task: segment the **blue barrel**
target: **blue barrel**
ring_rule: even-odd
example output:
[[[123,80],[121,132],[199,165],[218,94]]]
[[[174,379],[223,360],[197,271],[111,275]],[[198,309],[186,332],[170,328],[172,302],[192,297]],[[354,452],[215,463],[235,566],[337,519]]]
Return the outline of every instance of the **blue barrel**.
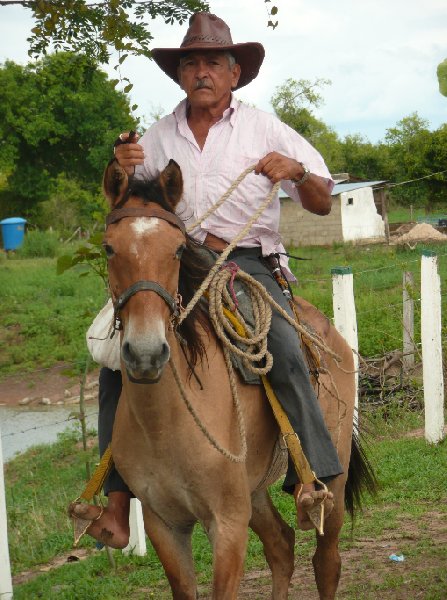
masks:
[[[18,217],[4,219],[0,222],[3,241],[3,246],[6,251],[15,250],[22,245],[24,239],[26,219]]]

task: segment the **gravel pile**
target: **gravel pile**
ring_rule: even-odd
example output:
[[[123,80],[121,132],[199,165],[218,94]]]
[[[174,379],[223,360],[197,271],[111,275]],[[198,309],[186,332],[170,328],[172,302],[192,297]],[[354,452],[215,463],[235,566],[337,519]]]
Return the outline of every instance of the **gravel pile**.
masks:
[[[421,241],[447,241],[447,235],[440,232],[431,225],[426,223],[422,223],[414,226],[411,230],[406,233],[395,238],[395,243],[403,243]]]

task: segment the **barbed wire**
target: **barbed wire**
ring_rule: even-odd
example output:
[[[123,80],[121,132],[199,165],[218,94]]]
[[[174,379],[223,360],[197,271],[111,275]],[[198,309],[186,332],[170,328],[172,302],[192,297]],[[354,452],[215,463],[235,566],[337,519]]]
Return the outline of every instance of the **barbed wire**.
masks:
[[[4,433],[1,434],[1,439],[24,434],[33,431],[75,422],[80,421],[81,415],[79,412],[60,420],[50,423],[45,423],[17,431]],[[405,264],[398,265],[394,264],[354,271],[352,276],[356,277],[386,270],[397,270],[400,276],[407,265],[420,263],[422,257],[418,256],[417,258],[401,261]],[[376,312],[382,313],[387,310],[402,310],[403,300],[398,301],[400,302],[390,303],[370,309],[356,309],[357,320],[361,320],[363,316]],[[58,370],[60,371],[74,369],[79,367],[79,362],[72,362],[27,371],[25,375],[33,375]],[[306,279],[300,278],[298,284],[303,283],[330,283],[333,277],[330,274],[328,277],[317,279]],[[382,330],[376,329],[376,333],[379,333],[384,339],[395,337],[395,334],[391,333],[387,330]],[[382,287],[372,286],[368,289],[380,292],[390,288],[390,285],[386,285]],[[406,300],[420,306],[421,300],[419,295]],[[85,418],[97,417],[100,412],[85,412]],[[443,258],[447,256],[447,252],[435,255],[439,258]],[[447,291],[440,294],[443,299],[447,297]],[[17,413],[14,417],[20,417],[22,413]],[[14,377],[17,374],[11,374],[10,377]],[[68,405],[58,405],[67,408]],[[19,376],[23,377],[23,370]]]
[[[374,187],[374,190],[387,189],[409,184],[412,183],[436,176],[442,174],[447,173],[447,169],[440,171],[436,172],[417,178],[409,180],[403,181],[405,182],[390,183],[383,186]]]
[[[82,417],[80,413],[70,416],[66,418],[59,421],[38,425],[24,429],[19,431],[10,432],[3,434],[2,432],[1,439],[9,437],[23,434],[27,433],[31,431],[42,429],[74,421],[81,421]],[[99,410],[98,412],[86,413],[85,416],[86,419],[99,415]]]
[[[353,269],[353,275],[356,276],[362,275],[368,273],[376,272],[388,269],[396,269],[399,267],[395,264],[391,264],[393,265],[388,265],[369,269],[365,269],[358,271]],[[317,279],[310,279],[299,277],[298,284],[308,282],[320,283],[331,282],[332,280],[332,275],[330,275]],[[420,263],[421,256],[413,259],[403,260],[401,262],[405,264]],[[436,254],[437,258],[442,258],[447,256],[447,252],[440,254]],[[402,263],[399,268],[403,268]]]

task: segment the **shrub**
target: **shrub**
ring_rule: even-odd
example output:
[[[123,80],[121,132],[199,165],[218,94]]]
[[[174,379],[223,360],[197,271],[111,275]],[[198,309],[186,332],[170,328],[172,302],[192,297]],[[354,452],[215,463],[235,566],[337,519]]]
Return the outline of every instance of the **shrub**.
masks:
[[[53,258],[57,255],[57,251],[59,244],[58,237],[56,233],[52,231],[40,231],[37,230],[28,232],[25,236],[23,245],[17,250],[16,257],[19,258]]]

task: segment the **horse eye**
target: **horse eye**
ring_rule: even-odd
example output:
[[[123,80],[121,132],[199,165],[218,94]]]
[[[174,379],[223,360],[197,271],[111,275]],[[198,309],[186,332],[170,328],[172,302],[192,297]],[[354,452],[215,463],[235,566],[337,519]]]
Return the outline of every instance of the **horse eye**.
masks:
[[[185,244],[181,244],[178,248],[175,254],[175,259],[180,260],[182,256],[184,250],[186,246]]]
[[[103,244],[103,247],[107,257],[109,258],[113,256],[114,255],[114,251],[112,246],[108,244]]]

